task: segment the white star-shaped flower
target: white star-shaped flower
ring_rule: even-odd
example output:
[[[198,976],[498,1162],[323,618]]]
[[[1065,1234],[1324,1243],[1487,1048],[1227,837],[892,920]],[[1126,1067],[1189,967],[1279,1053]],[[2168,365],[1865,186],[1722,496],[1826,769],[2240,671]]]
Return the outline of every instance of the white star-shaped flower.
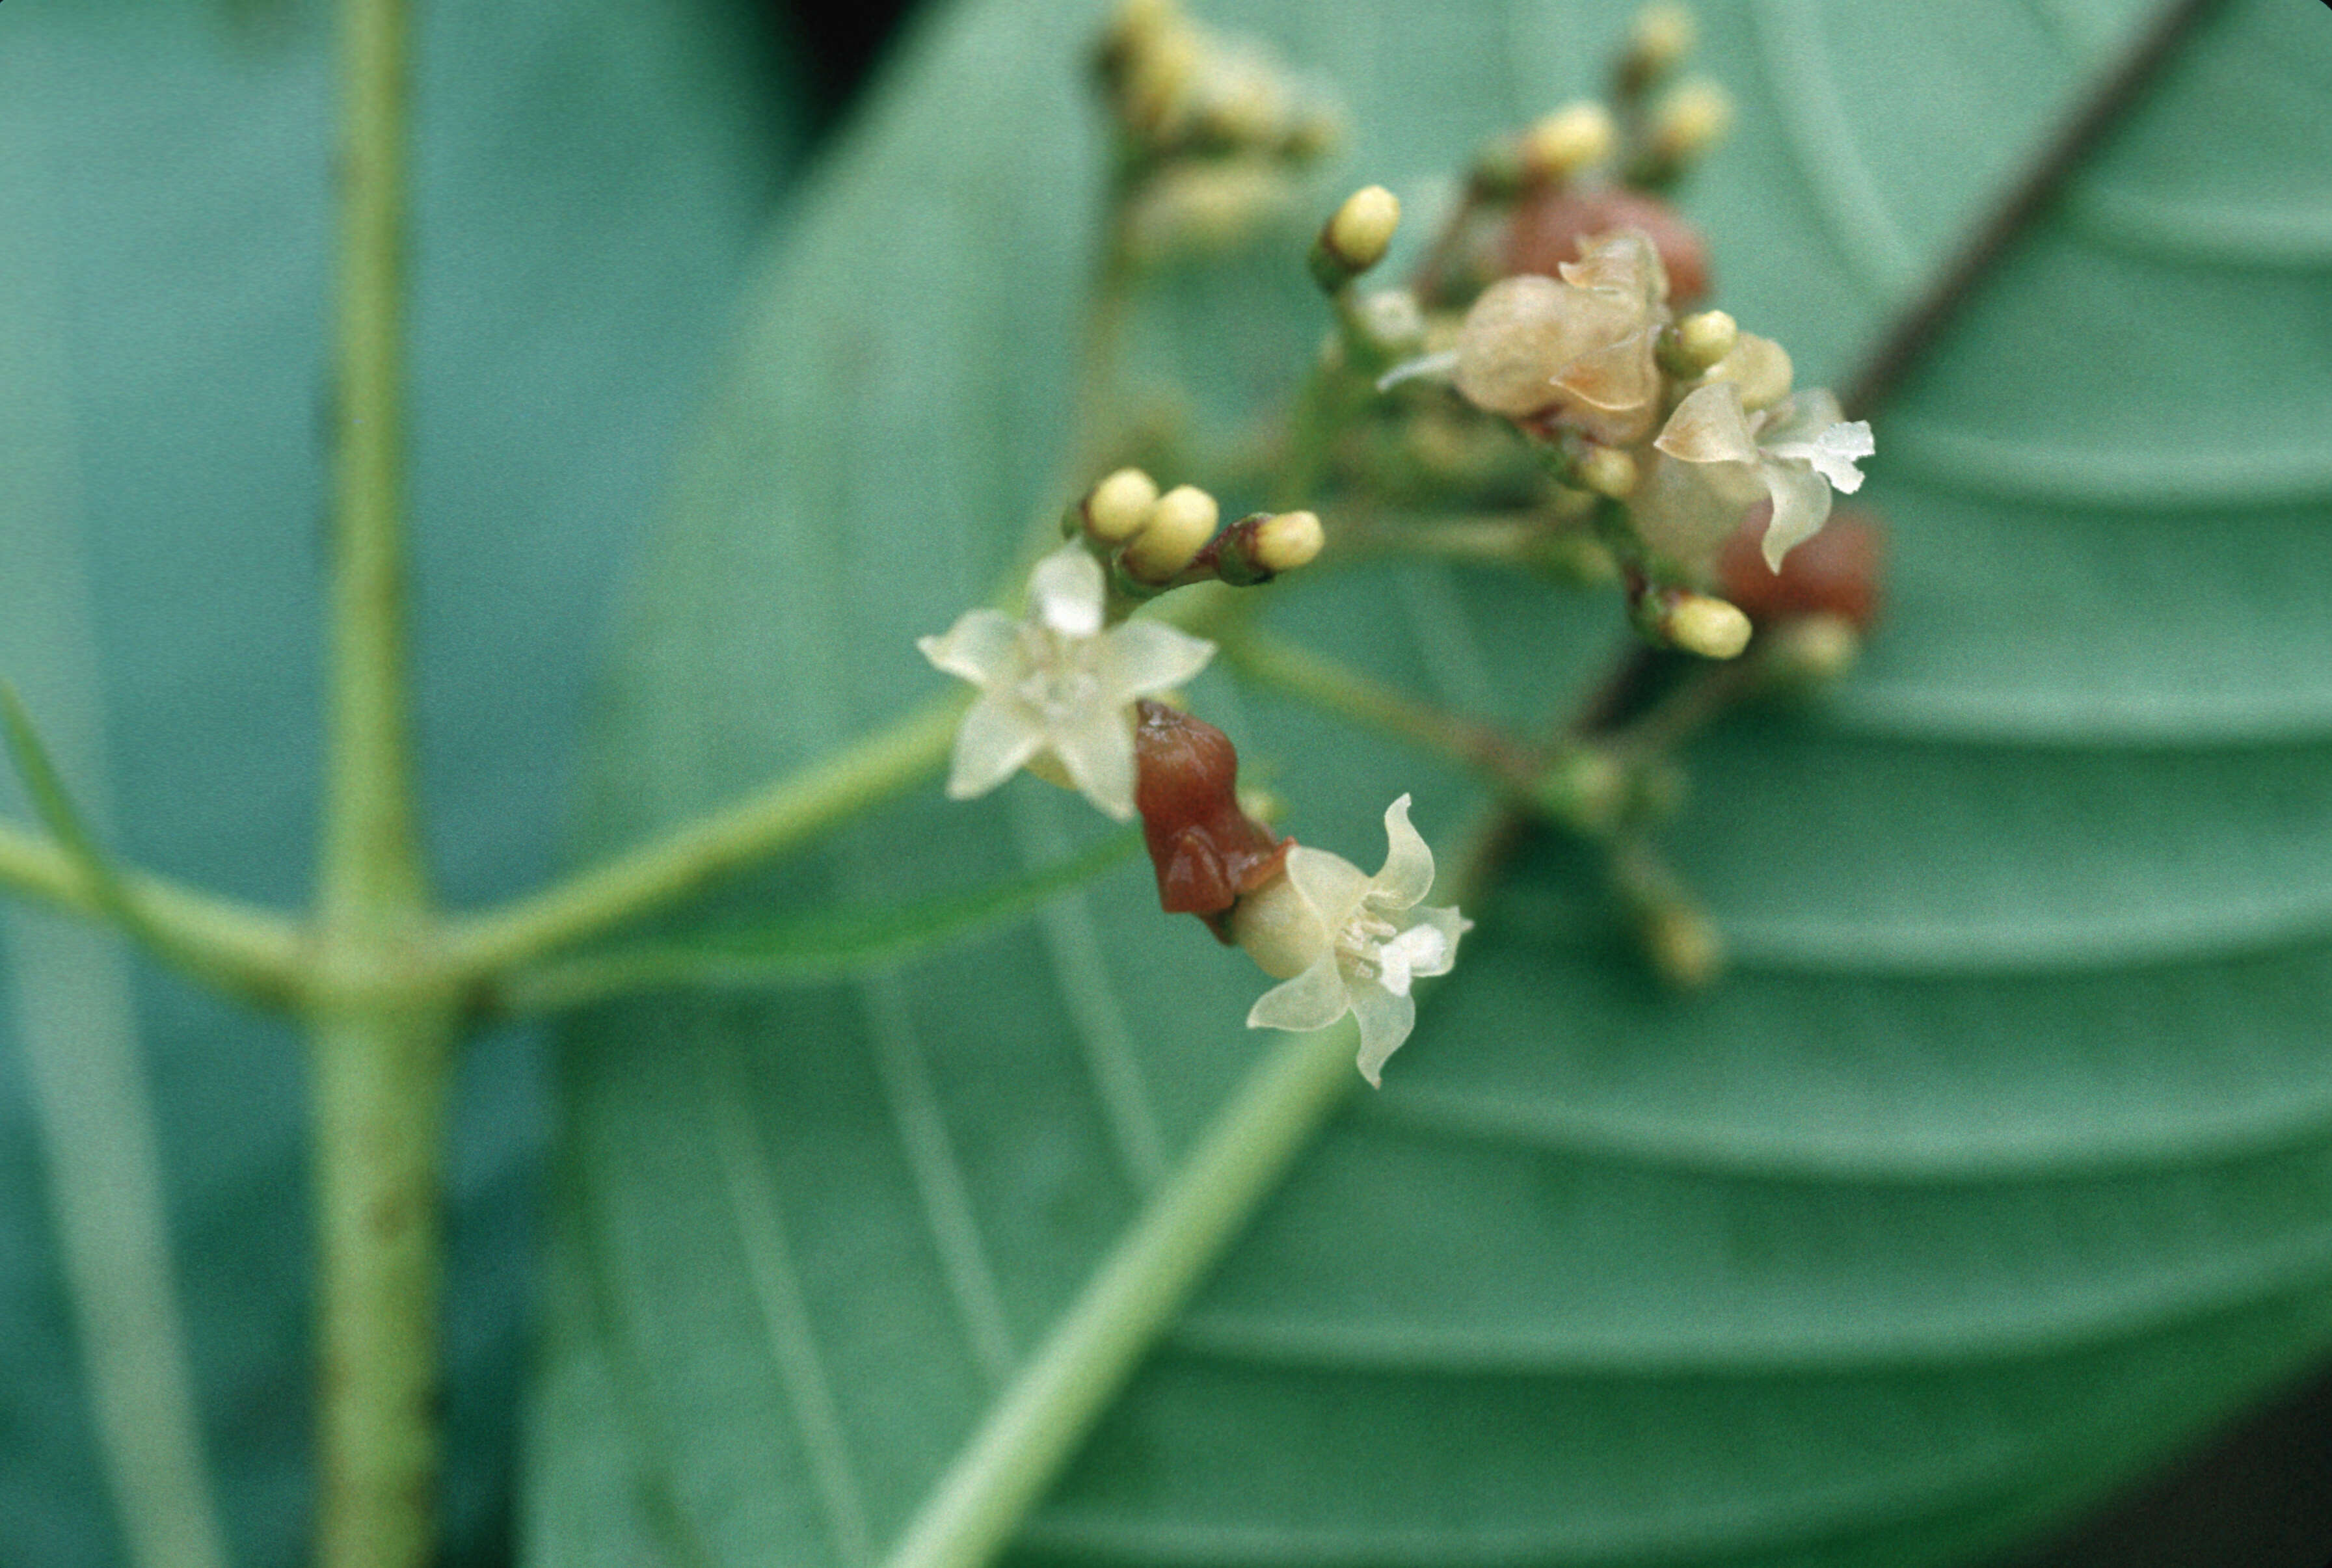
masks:
[[[1289,850],[1285,877],[1242,899],[1232,918],[1233,936],[1266,972],[1285,982],[1263,994],[1247,1016],[1249,1027],[1305,1031],[1327,1028],[1351,1011],[1357,1018],[1362,1038],[1358,1069],[1375,1086],[1382,1064],[1409,1037],[1416,1021],[1411,983],[1416,978],[1447,973],[1454,963],[1459,937],[1472,926],[1454,907],[1418,907],[1435,879],[1432,852],[1409,821],[1410,796],[1403,795],[1384,814],[1390,850],[1382,868],[1371,878],[1336,855],[1299,845]]]
[[[1104,578],[1100,564],[1082,546],[1073,543],[1039,560],[1031,576],[1027,617],[1018,622],[991,608],[970,610],[944,636],[919,638],[917,646],[936,668],[970,682],[980,693],[958,728],[947,794],[961,800],[986,794],[1024,766],[1076,789],[1103,811],[1122,821],[1134,817],[1133,703],[1180,684],[1201,671],[1216,645],[1155,621],[1134,620],[1104,629]]]
[[[1773,510],[1762,543],[1766,562],[1776,572],[1788,550],[1820,531],[1830,512],[1832,489],[1850,494],[1863,483],[1857,463],[1876,450],[1868,422],[1840,422],[1838,400],[1825,389],[1805,391],[1754,413],[1745,410],[1739,387],[1727,379],[1701,386],[1683,398],[1653,445],[1667,461],[1657,461],[1631,504],[1638,528],[1654,546],[1689,559],[1716,549],[1754,501],[1770,495]]]

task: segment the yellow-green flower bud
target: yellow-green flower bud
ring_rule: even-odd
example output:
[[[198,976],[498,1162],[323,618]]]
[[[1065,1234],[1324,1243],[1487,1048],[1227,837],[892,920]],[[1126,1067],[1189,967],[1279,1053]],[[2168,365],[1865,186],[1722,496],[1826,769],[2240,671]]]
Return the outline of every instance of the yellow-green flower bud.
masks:
[[[1793,383],[1793,365],[1788,353],[1776,341],[1750,333],[1738,333],[1734,347],[1705,372],[1710,382],[1732,382],[1738,389],[1744,410],[1753,412],[1776,405],[1791,394]]]
[[[1687,167],[1714,148],[1729,129],[1734,112],[1731,96],[1717,83],[1705,78],[1692,78],[1679,84],[1661,100],[1652,117],[1646,148],[1649,158],[1659,168],[1674,171]]]
[[[1850,620],[1838,614],[1819,613],[1790,618],[1769,631],[1761,645],[1759,657],[1766,677],[1778,685],[1825,686],[1845,676],[1859,657],[1862,636]]]
[[[1613,500],[1625,501],[1635,491],[1639,479],[1638,464],[1626,450],[1591,442],[1582,445],[1572,464],[1572,473],[1580,486],[1594,493]]]
[[[1675,69],[1691,52],[1696,42],[1696,28],[1690,11],[1681,5],[1662,3],[1648,5],[1638,12],[1631,24],[1623,71],[1635,81],[1645,82],[1655,81]]]
[[[1651,910],[1641,919],[1640,931],[1646,956],[1662,980],[1681,990],[1695,990],[1706,987],[1721,974],[1725,958],[1722,939],[1707,917],[1688,906],[1670,904]]]
[[[1164,582],[1186,568],[1214,534],[1220,515],[1216,499],[1203,490],[1185,483],[1159,496],[1147,526],[1126,546],[1120,561],[1133,577],[1152,582]]]
[[[1093,540],[1106,545],[1122,544],[1136,536],[1149,524],[1159,499],[1159,491],[1152,478],[1139,468],[1126,467],[1109,474],[1090,491],[1080,505],[1084,530]]]
[[[1735,320],[1722,311],[1710,311],[1683,317],[1662,338],[1659,347],[1662,368],[1681,379],[1695,379],[1711,369],[1733,352],[1740,338]]]
[[[1524,133],[1519,148],[1524,174],[1530,178],[1561,181],[1608,158],[1617,137],[1611,115],[1600,102],[1579,100],[1539,119]]]
[[[1267,572],[1277,573],[1293,570],[1306,565],[1317,558],[1325,545],[1325,534],[1319,516],[1308,510],[1276,514],[1266,520],[1256,531],[1251,549],[1255,563]]]
[[[1369,185],[1347,198],[1327,224],[1323,237],[1331,253],[1357,273],[1375,264],[1384,254],[1398,227],[1400,213],[1399,199],[1383,186]]]
[[[1655,629],[1663,640],[1677,649],[1707,658],[1725,661],[1737,656],[1748,646],[1753,626],[1746,614],[1726,600],[1700,593],[1677,593],[1659,612]]]

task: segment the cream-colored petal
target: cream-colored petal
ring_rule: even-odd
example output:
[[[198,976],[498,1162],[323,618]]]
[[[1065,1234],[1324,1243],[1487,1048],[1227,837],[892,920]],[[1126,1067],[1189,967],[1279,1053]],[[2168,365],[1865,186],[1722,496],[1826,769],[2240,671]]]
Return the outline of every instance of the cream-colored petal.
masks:
[[[1460,394],[1485,411],[1517,417],[1535,413],[1557,400],[1551,379],[1563,365],[1607,338],[1596,334],[1592,297],[1536,273],[1501,279],[1483,291],[1468,311],[1458,333],[1453,378]]]
[[[1439,937],[1438,960],[1429,962],[1420,957],[1411,957],[1410,971],[1413,977],[1429,977],[1448,972],[1455,963],[1459,940],[1474,924],[1452,906],[1426,906],[1412,911],[1419,923],[1402,935],[1407,937],[1419,931],[1429,929]]]
[[[1625,294],[1632,301],[1646,305],[1665,301],[1668,286],[1656,245],[1641,229],[1624,229],[1582,241],[1580,260],[1561,264],[1557,269],[1565,282],[1583,289],[1610,290]]]
[[[1762,445],[1770,456],[1804,461],[1841,493],[1852,493],[1859,489],[1864,478],[1856,463],[1875,454],[1875,443],[1868,422],[1833,423],[1821,429],[1808,441],[1767,441]]]
[[[1731,382],[1739,387],[1744,406],[1754,410],[1775,405],[1790,396],[1794,369],[1787,352],[1774,340],[1744,332],[1738,335],[1734,349],[1707,372],[1707,382]]]
[[[1422,378],[1448,379],[1453,377],[1458,363],[1458,352],[1453,349],[1438,352],[1422,355],[1402,361],[1385,372],[1375,383],[1376,390],[1382,392],[1408,380]]]
[[[1704,464],[1725,462],[1754,463],[1759,455],[1737,387],[1728,382],[1716,382],[1694,389],[1679,404],[1654,445],[1660,451],[1687,463]]]
[[[1650,334],[1638,332],[1583,354],[1563,368],[1554,379],[1555,387],[1591,406],[1601,409],[1632,409],[1648,404],[1658,389],[1659,380]]]
[[[1404,911],[1419,903],[1429,891],[1435,876],[1435,864],[1430,849],[1410,819],[1410,796],[1405,793],[1388,808],[1384,819],[1389,851],[1382,867],[1371,883],[1367,902],[1378,911]]]
[[[1329,934],[1315,911],[1283,873],[1239,898],[1233,909],[1230,924],[1233,939],[1266,973],[1279,980],[1295,978],[1332,951]]]
[[[1354,865],[1332,853],[1299,845],[1290,850],[1286,866],[1288,879],[1318,916],[1333,941],[1359,908],[1370,886],[1369,879]]]
[[[1842,420],[1842,413],[1835,395],[1826,388],[1816,387],[1799,392],[1770,409],[1765,427],[1760,433],[1761,443],[1769,447],[1778,442],[1810,442],[1823,429]]]
[[[1129,708],[1097,707],[1078,716],[1076,722],[1052,732],[1046,740],[1079,791],[1097,808],[1118,821],[1131,820],[1135,815],[1135,760],[1133,711]]]
[[[1104,703],[1116,706],[1170,690],[1195,677],[1215,655],[1216,645],[1156,621],[1135,618],[1104,635],[1096,671]]]
[[[919,637],[916,646],[936,668],[985,688],[1013,678],[1019,673],[1016,642],[1019,624],[992,608],[976,608],[963,614],[944,636]]]
[[[1042,559],[1033,570],[1030,582],[1030,621],[1069,636],[1090,636],[1101,632],[1103,622],[1104,583],[1100,563],[1080,544],[1073,542]]]
[[[1004,693],[981,697],[968,710],[957,731],[946,793],[951,798],[963,799],[987,794],[1023,766],[1047,742],[1043,728],[1030,710]]]
[[[1382,1064],[1407,1039],[1414,1028],[1416,1010],[1414,999],[1410,996],[1394,994],[1372,981],[1360,980],[1352,985],[1348,999],[1360,1026],[1361,1044],[1357,1065],[1362,1075],[1372,1086],[1380,1086]]]
[[[1395,995],[1409,995],[1413,976],[1419,972],[1419,965],[1431,966],[1423,972],[1443,972],[1447,968],[1446,940],[1434,927],[1419,924],[1400,933],[1378,945],[1375,955],[1379,983]]]
[[[1773,503],[1772,517],[1763,539],[1763,554],[1770,569],[1778,573],[1786,552],[1820,531],[1831,510],[1830,486],[1804,462],[1783,459],[1763,463],[1759,469]]]
[[[1340,1019],[1350,1008],[1350,993],[1333,954],[1324,956],[1302,973],[1264,993],[1253,1006],[1247,1018],[1247,1027],[1307,1031],[1326,1028]]]
[[[1658,553],[1677,562],[1695,566],[1708,559],[1737,527],[1745,511],[1765,493],[1755,465],[1744,463],[1692,464],[1658,453],[1628,505],[1637,532]]]

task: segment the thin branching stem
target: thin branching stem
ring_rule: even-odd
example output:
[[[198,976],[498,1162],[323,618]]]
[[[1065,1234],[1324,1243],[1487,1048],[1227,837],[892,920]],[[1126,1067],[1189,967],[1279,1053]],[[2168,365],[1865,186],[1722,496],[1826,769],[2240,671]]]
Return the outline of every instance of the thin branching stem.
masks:
[[[120,899],[136,911],[139,926],[156,934],[158,955],[190,975],[256,1004],[286,1007],[300,989],[304,951],[301,934],[291,921],[255,907],[196,892],[175,882],[119,866],[114,873]],[[53,840],[0,824],[0,887],[60,911],[96,920],[110,920],[107,901],[91,879],[90,868]]]

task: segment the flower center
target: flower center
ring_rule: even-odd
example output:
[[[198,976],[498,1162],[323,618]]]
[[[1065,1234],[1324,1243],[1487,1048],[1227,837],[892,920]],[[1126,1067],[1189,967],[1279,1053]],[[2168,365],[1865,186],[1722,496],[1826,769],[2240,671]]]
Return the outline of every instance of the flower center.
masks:
[[[1092,711],[1101,700],[1101,682],[1093,666],[1097,639],[1047,628],[1026,628],[1022,637],[1027,672],[1012,684],[1013,695],[1037,712],[1048,728],[1063,727],[1076,715]]]
[[[1384,946],[1397,937],[1399,928],[1370,910],[1364,903],[1339,931],[1333,942],[1341,969],[1362,978],[1376,979],[1382,973]]]

